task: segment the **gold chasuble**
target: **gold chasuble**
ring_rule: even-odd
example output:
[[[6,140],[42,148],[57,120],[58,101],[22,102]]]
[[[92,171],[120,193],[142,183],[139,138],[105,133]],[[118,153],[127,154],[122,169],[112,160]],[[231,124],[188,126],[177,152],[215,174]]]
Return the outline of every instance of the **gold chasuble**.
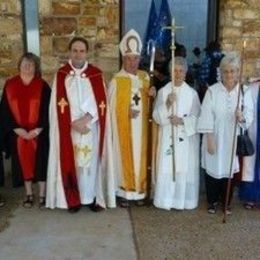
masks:
[[[133,79],[126,73],[118,73],[112,82],[111,87],[115,89],[112,91],[114,95],[113,99],[115,100],[113,110],[114,121],[116,121],[116,126],[112,126],[117,128],[117,149],[112,149],[120,153],[120,163],[116,163],[120,166],[119,173],[120,175],[119,188],[127,199],[131,199],[135,200],[141,198],[133,194],[142,194],[144,198],[146,189],[147,161],[147,137],[148,115],[148,100],[149,78],[146,72],[142,71],[137,71],[137,82],[139,82],[139,89],[133,91]],[[134,138],[132,129],[135,123],[142,124],[139,127],[140,130],[137,135],[142,135],[137,139],[141,141],[138,145],[142,146],[138,150],[139,155],[134,156],[135,151],[133,145]],[[141,121],[135,121],[129,117],[131,107],[133,103],[138,104],[140,101],[140,113],[138,117],[141,117]],[[135,172],[135,164],[134,157],[140,158],[139,172]],[[131,195],[127,195],[128,192],[132,193]],[[116,154],[113,155],[117,158]]]

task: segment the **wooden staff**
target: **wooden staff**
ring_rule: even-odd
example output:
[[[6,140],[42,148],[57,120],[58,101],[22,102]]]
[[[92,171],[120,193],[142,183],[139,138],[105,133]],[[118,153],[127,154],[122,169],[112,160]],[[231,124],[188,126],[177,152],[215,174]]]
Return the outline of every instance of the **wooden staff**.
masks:
[[[231,183],[232,179],[231,177],[232,175],[234,156],[235,156],[237,140],[237,127],[238,123],[237,118],[235,118],[235,122],[233,132],[232,148],[231,153],[231,157],[229,173],[227,188],[226,192],[225,201],[224,211],[222,223],[226,223],[227,210],[228,206],[229,199],[231,187]],[[241,65],[239,79],[239,85],[242,80],[243,62],[244,52],[246,45],[246,41],[244,41],[243,44],[243,46],[241,54]],[[235,114],[238,109],[239,109],[240,97],[240,88],[239,88],[237,100],[236,109]],[[242,84],[241,87],[243,87]]]
[[[151,203],[151,187],[152,177],[153,147],[153,122],[152,115],[153,107],[154,97],[149,95],[148,100],[148,114],[147,135],[147,176],[146,197],[146,204],[149,206]],[[147,53],[150,57],[150,65],[149,69],[150,83],[150,87],[153,87],[154,81],[154,71],[155,51],[155,44],[153,40],[149,40],[147,47]]]

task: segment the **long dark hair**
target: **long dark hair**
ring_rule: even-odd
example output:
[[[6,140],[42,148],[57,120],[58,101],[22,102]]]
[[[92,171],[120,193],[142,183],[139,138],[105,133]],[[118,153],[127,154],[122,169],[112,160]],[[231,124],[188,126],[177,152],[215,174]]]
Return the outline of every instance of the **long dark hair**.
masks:
[[[20,72],[20,67],[23,60],[25,59],[33,62],[35,66],[35,71],[34,76],[41,77],[41,73],[40,58],[36,55],[30,52],[25,52],[27,53],[24,53],[21,57],[18,62],[18,69]]]

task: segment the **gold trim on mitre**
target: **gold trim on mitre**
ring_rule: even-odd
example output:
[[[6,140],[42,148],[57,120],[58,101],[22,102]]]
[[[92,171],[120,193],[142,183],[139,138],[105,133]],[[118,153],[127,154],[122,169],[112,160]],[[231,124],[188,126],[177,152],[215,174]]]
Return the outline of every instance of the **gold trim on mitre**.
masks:
[[[122,39],[119,46],[122,56],[129,55],[141,55],[142,46],[142,42],[140,37],[138,33],[133,29],[129,30]]]

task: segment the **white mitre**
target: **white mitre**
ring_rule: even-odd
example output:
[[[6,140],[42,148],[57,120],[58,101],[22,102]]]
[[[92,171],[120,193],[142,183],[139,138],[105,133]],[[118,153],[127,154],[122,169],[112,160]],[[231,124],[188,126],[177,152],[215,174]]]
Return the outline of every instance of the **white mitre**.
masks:
[[[126,33],[122,39],[119,45],[120,51],[122,55],[122,56],[131,55],[141,55],[142,46],[142,42],[140,37],[138,33],[133,29],[132,29]]]

